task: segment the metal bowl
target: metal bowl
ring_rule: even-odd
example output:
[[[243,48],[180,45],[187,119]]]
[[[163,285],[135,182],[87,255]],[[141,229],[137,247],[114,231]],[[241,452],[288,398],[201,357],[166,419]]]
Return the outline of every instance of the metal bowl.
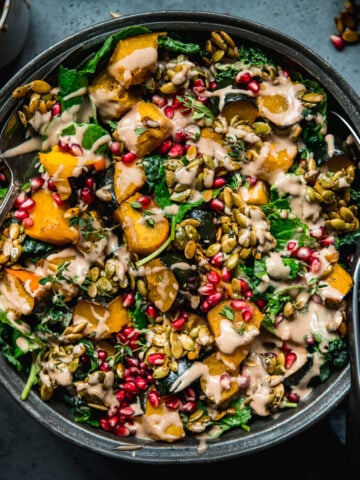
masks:
[[[190,437],[177,444],[154,442],[143,445],[134,438],[125,442],[105,432],[74,423],[68,410],[64,405],[53,403],[44,403],[33,390],[26,401],[20,401],[20,395],[25,381],[4,360],[0,358],[0,382],[25,411],[53,433],[70,442],[93,452],[117,459],[150,464],[184,463],[201,463],[223,461],[264,450],[299,434],[330,413],[347,395],[350,389],[350,366],[333,374],[325,383],[317,387],[312,394],[295,410],[287,411],[276,417],[262,419],[255,422],[250,433],[240,430],[232,430],[219,438],[208,442],[206,451],[200,453],[198,440]],[[143,25],[153,30],[184,31],[197,31],[198,35],[215,30],[225,30],[234,38],[265,50],[282,65],[293,68],[319,82],[328,93],[330,106],[342,113],[360,130],[360,98],[341,76],[328,64],[305,46],[277,31],[254,22],[231,16],[201,12],[160,11],[156,13],[147,13],[130,15],[104,22],[86,29],[71,37],[59,42],[25,66],[0,92],[0,128],[17,108],[16,102],[11,99],[11,92],[18,86],[34,79],[54,76],[57,66],[61,63],[71,67],[88,57],[109,35],[123,28],[134,25]],[[129,441],[133,447],[128,450]]]

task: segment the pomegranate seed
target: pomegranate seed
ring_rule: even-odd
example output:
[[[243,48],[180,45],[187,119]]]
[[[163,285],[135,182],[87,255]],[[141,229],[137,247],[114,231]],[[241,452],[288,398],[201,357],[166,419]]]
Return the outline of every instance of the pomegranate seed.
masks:
[[[128,152],[124,154],[121,157],[122,162],[126,164],[130,164],[134,162],[135,161],[137,157],[135,153],[133,152]]]
[[[129,346],[131,350],[137,350],[139,346],[140,342],[139,344],[139,341],[137,336],[136,338],[134,338],[130,340],[129,339],[128,346]]]
[[[253,291],[250,289],[245,292],[243,294],[246,299],[251,299],[253,296]]]
[[[44,183],[44,179],[41,177],[35,177],[31,179],[30,183],[30,187],[32,191],[36,191],[40,189],[43,185]]]
[[[282,351],[285,352],[289,352],[291,351],[291,347],[285,342],[284,341],[281,347]]]
[[[120,390],[116,392],[115,396],[116,398],[120,403],[124,401],[125,399],[125,392],[124,390]]]
[[[51,109],[51,113],[52,117],[53,117],[57,116],[61,114],[61,106],[59,102],[58,102],[54,104]]]
[[[119,424],[119,417],[116,415],[114,415],[107,419],[107,422],[110,428],[112,429],[117,425]]]
[[[172,106],[166,106],[164,110],[164,113],[167,118],[172,119],[174,116],[174,107]]]
[[[290,75],[288,70],[284,69],[282,69],[282,75],[287,78],[290,76],[288,75]]]
[[[176,97],[174,97],[172,103],[172,109],[176,109],[180,107],[181,105],[181,104],[178,98]]]
[[[7,183],[7,180],[5,175],[1,172],[0,173],[0,183],[5,184],[3,183]]]
[[[109,143],[109,147],[110,151],[113,155],[115,155],[119,156],[121,153],[121,146],[120,142],[114,141],[113,141]]]
[[[154,319],[157,317],[157,312],[156,308],[152,305],[148,305],[146,308],[146,314],[150,317]]]
[[[29,217],[22,220],[22,226],[25,228],[31,228],[33,226],[34,222],[35,221],[31,218]]]
[[[168,152],[169,159],[170,158],[177,158],[183,155],[184,153],[184,146],[178,143],[173,145],[172,145]]]
[[[205,313],[209,311],[212,307],[211,306],[207,300],[205,300],[201,303],[200,307],[201,311]]]
[[[123,306],[125,307],[129,307],[133,305],[135,301],[135,296],[133,292],[125,292],[123,298]]]
[[[225,205],[225,203],[221,200],[217,198],[213,198],[215,199],[210,200],[209,205],[212,210],[217,211],[221,211],[224,209]]]
[[[187,320],[183,317],[178,317],[177,319],[173,321],[171,325],[173,330],[177,331],[178,330],[182,328],[186,321]]]
[[[165,355],[159,352],[157,353],[152,353],[148,355],[147,360],[151,365],[161,365],[164,363],[165,359]]]
[[[103,430],[107,431],[111,431],[112,429],[107,418],[101,418],[100,421],[100,426]]]
[[[102,361],[106,360],[107,356],[107,352],[104,350],[98,350],[97,355],[98,359]]]
[[[242,311],[248,307],[248,304],[243,300],[239,299],[235,299],[230,302],[230,307],[235,310],[238,311]]]
[[[95,195],[94,191],[90,188],[88,187],[83,187],[80,192],[80,197],[83,202],[87,204],[91,204],[94,200],[95,199]]]
[[[62,204],[63,206],[63,201],[62,201],[60,196],[59,193],[55,192],[54,194],[53,192],[53,199],[57,205],[61,206]]]
[[[187,413],[191,413],[195,411],[197,406],[195,401],[190,401],[190,400],[186,402],[183,402],[180,409],[183,412]]]
[[[219,274],[214,270],[213,270],[207,274],[207,280],[211,283],[215,285],[216,285],[220,282],[221,278]]]
[[[101,363],[99,367],[101,371],[108,372],[106,371],[110,371],[110,367],[108,363],[106,362],[102,362],[104,363]]]
[[[89,364],[90,360],[89,356],[86,354],[82,354],[84,355],[81,355],[80,359],[81,363],[85,365]]]
[[[324,237],[325,233],[325,228],[322,226],[319,226],[312,228],[309,233],[310,233],[310,236],[318,240]]]
[[[309,261],[310,260],[312,251],[311,250],[309,247],[303,246],[305,247],[301,247],[298,249],[296,254],[297,258],[305,261]]]
[[[124,382],[121,387],[125,392],[130,392],[128,393],[136,394],[138,393],[138,389],[135,383],[131,381],[127,381],[129,382]]]
[[[146,390],[147,386],[148,388],[148,383],[146,379],[142,377],[138,376],[137,378],[136,376],[135,383],[136,385],[139,390]]]
[[[28,197],[21,203],[20,207],[23,211],[24,210],[28,211],[35,207],[35,203],[33,199]]]
[[[79,144],[73,143],[68,146],[68,151],[71,155],[76,156],[80,156],[83,154],[83,150],[81,146]]]
[[[247,175],[249,176],[246,176],[246,182],[251,186],[255,186],[257,183],[258,179],[255,177],[251,176]]]
[[[210,283],[208,283],[198,288],[198,293],[201,295],[211,295],[215,293],[216,293],[216,287],[214,284]]]
[[[153,103],[160,108],[163,108],[166,104],[167,106],[168,101],[166,98],[162,97],[159,95],[153,95],[152,100]]]
[[[253,314],[254,312],[252,307],[249,306],[241,312],[242,318],[243,321],[246,322],[250,321],[253,316]]]
[[[193,81],[193,85],[194,87],[198,87],[202,86],[205,87],[205,83],[203,79],[202,78],[198,78]]]
[[[140,373],[140,369],[137,367],[139,366],[131,366],[125,370],[125,378],[127,379],[134,380]]]
[[[292,240],[288,241],[288,242],[286,247],[287,251],[292,252],[296,251],[298,247],[298,243],[296,241]]]
[[[249,289],[250,288],[248,282],[245,280],[241,278],[240,280],[239,278],[239,281],[242,294],[243,293],[247,292]]]
[[[23,210],[16,210],[15,209],[14,214],[15,219],[19,220],[23,220],[29,217],[29,213],[27,211]]]
[[[200,96],[199,95],[203,93],[206,89],[204,85],[198,85],[200,86],[195,86],[193,87],[193,91],[196,95]]]
[[[251,82],[252,77],[250,73],[251,72],[240,72],[236,75],[235,79],[236,83],[241,84],[249,84],[250,80]]]
[[[54,181],[50,179],[47,184],[49,190],[55,192],[57,191],[57,189],[56,185]]]
[[[287,395],[288,400],[293,403],[298,403],[300,399],[300,396],[295,392],[289,392]]]
[[[254,80],[251,80],[247,85],[247,89],[249,90],[256,95],[259,91],[260,89],[260,85],[258,81]]]
[[[267,303],[264,299],[259,299],[255,302],[257,306],[260,310],[262,310],[266,307]]]
[[[222,389],[227,391],[228,390],[231,388],[231,379],[228,373],[222,373],[220,376],[220,384]]]
[[[128,339],[133,338],[135,335],[137,338],[138,334],[133,326],[125,326],[124,328],[123,326],[122,332],[125,336]]]
[[[147,209],[150,206],[151,202],[151,197],[144,195],[140,195],[137,200],[140,204],[143,209]]]
[[[151,405],[155,408],[159,406],[160,404],[160,397],[159,393],[155,390],[154,390],[150,392],[149,391],[148,397],[147,397]]]
[[[112,406],[110,406],[107,412],[107,415],[109,418],[113,416],[118,414],[118,407],[114,405]]]
[[[343,39],[340,35],[331,35],[330,38],[331,43],[333,44],[336,49],[340,51],[344,49],[345,45],[345,41]]]
[[[293,365],[297,358],[297,357],[296,353],[292,352],[290,352],[285,354],[285,368],[288,369]]]
[[[219,188],[223,187],[226,183],[226,180],[222,177],[218,177],[214,179],[213,183],[213,187],[215,188]]]
[[[181,128],[180,128],[176,130],[174,137],[174,142],[181,142],[185,140],[185,130]]]
[[[191,387],[187,387],[185,391],[184,392],[184,396],[187,401],[195,401],[196,399],[196,395],[195,390]]]
[[[123,425],[118,425],[114,428],[113,433],[119,437],[126,437],[130,436],[130,432],[128,428]]]
[[[232,274],[230,269],[226,266],[223,266],[221,272],[221,278],[223,281],[228,282],[231,278]]]
[[[335,238],[333,236],[329,236],[321,240],[320,244],[323,248],[324,247],[330,246],[335,244]]]
[[[63,139],[64,138],[60,138],[58,141],[58,145],[60,150],[65,153],[69,151],[69,146],[68,142]]]
[[[210,261],[211,264],[215,267],[221,267],[222,263],[225,261],[225,256],[223,252],[219,252],[213,256]]]
[[[161,145],[158,148],[158,153],[164,155],[168,152],[172,145],[172,141],[169,139],[164,141],[163,141]]]
[[[310,268],[312,273],[316,274],[317,273],[321,270],[321,260],[318,258],[313,258],[311,261]]]
[[[205,105],[208,101],[208,97],[203,95],[198,95],[196,98],[197,101],[200,102]]]
[[[95,185],[95,179],[92,177],[90,176],[85,178],[85,182],[84,183],[86,187],[93,188]]]
[[[212,307],[219,303],[223,298],[223,294],[219,292],[213,294],[208,296],[207,300],[210,307]]]
[[[16,198],[14,204],[16,207],[21,208],[21,204],[27,199],[26,193],[25,192],[21,192]]]
[[[125,358],[125,362],[128,367],[137,367],[141,368],[141,366],[140,362],[137,358],[128,356],[128,357]],[[146,368],[148,367],[145,364]]]
[[[172,410],[178,410],[180,407],[181,409],[181,402],[179,398],[175,396],[172,396],[168,398],[165,403],[166,407]]]
[[[120,408],[119,411],[119,415],[126,417],[131,417],[133,416],[135,412],[133,408],[130,406],[125,406],[127,407]]]
[[[217,83],[215,81],[211,81],[209,84],[210,91],[211,90],[215,90],[217,87]]]

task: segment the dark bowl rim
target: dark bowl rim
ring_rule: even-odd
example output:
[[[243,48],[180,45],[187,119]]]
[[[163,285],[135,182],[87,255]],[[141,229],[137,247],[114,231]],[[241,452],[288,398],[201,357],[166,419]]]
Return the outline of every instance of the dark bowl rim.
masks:
[[[305,402],[296,412],[286,412],[281,415],[281,420],[261,420],[264,426],[252,430],[251,434],[239,431],[209,442],[205,451],[200,453],[198,440],[192,439],[174,445],[170,444],[129,442],[110,438],[103,432],[94,433],[93,429],[75,423],[59,409],[54,408],[50,403],[44,403],[33,390],[26,401],[19,399],[24,384],[22,378],[0,357],[0,382],[18,404],[39,423],[56,435],[78,446],[109,457],[135,462],[153,464],[180,463],[206,463],[227,460],[254,453],[276,445],[302,432],[324,417],[340,404],[350,390],[350,365],[333,375],[330,382],[318,387],[316,398]],[[11,93],[16,87],[33,79],[43,77],[67,58],[83,48],[101,43],[108,35],[128,26],[143,25],[151,29],[182,30],[186,28],[208,31],[223,29],[245,40],[270,50],[282,58],[289,59],[327,88],[336,103],[337,108],[347,116],[360,136],[360,98],[352,88],[336,70],[309,48],[287,35],[257,22],[224,14],[190,11],[168,10],[154,13],[146,12],[128,15],[95,24],[55,44],[33,59],[16,74],[0,91],[0,128],[16,109],[17,104],[11,97]],[[135,448],[126,449],[129,444]]]

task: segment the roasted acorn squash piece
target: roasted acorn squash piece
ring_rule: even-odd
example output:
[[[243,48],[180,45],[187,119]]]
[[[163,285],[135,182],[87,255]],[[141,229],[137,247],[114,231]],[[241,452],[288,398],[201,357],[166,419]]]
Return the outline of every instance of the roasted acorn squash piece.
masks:
[[[135,36],[120,40],[114,50],[110,59],[108,66],[108,72],[126,89],[133,85],[143,84],[155,67],[158,58],[157,45],[157,40],[160,35],[166,35],[166,32],[158,32],[154,33],[148,33]]]
[[[146,264],[145,268],[146,272],[145,276],[145,280],[147,284],[148,298],[161,312],[165,312],[170,309],[176,299],[177,293],[179,289],[179,286],[175,276],[171,269],[164,265],[158,257]]]
[[[147,435],[154,440],[165,441],[171,443],[175,442],[185,437],[185,433],[180,415],[178,411],[171,409],[166,406],[166,396],[160,398],[159,404],[156,406],[152,405],[148,397],[146,398],[145,413],[142,419],[142,425]]]
[[[101,339],[109,337],[114,333],[119,331],[122,327],[130,322],[131,318],[129,313],[123,304],[123,299],[122,295],[117,295],[107,306],[91,300],[83,299],[78,300],[73,311],[73,324],[76,325],[86,320],[88,322],[83,332],[86,336],[94,334],[97,339]]]
[[[33,193],[32,198],[35,202],[35,206],[30,212],[30,217],[33,221],[33,226],[25,226],[25,233],[30,237],[45,242],[56,245],[74,244],[77,243],[79,236],[78,230],[70,225],[64,215],[68,207],[65,203],[58,205],[54,200],[51,192],[46,190],[41,189]]]
[[[133,152],[140,158],[144,157],[158,148],[162,142],[172,134],[173,130],[173,124],[162,112],[157,106],[150,102],[140,101],[128,112],[119,120],[116,130],[118,138],[124,142],[126,147],[129,151]]]
[[[116,200],[119,204],[123,201],[137,192],[144,185],[146,180],[143,166],[139,163],[135,162],[131,164],[126,164],[121,161],[117,161],[114,165],[114,176],[113,181],[114,193]]]
[[[137,202],[141,193],[137,193],[121,203],[114,213],[114,219],[120,224],[123,229],[127,244],[130,251],[143,256],[149,255],[159,248],[167,239],[170,232],[170,227],[168,219],[164,216],[161,210],[153,199],[144,212],[144,210],[135,208],[132,204]]]

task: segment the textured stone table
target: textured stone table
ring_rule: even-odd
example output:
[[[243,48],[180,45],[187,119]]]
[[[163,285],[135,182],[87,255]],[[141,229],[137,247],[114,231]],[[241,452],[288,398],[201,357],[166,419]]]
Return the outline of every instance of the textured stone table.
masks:
[[[112,12],[127,14],[159,10],[191,10],[217,12],[235,15],[267,25],[291,36],[308,46],[339,72],[359,94],[360,92],[360,45],[349,47],[341,52],[337,51],[329,41],[329,36],[335,32],[334,18],[343,6],[343,1],[327,0],[260,0],[253,2],[246,0],[202,0],[140,1],[123,2],[112,0],[80,0],[74,1],[62,0],[28,0],[31,8],[31,16],[28,40],[19,58],[4,71],[0,71],[0,87],[25,64],[48,47],[88,26],[109,19]],[[211,474],[210,466],[200,464],[189,466],[161,466],[157,465],[143,466],[102,457],[67,443],[37,423],[0,387],[0,480],[68,480],[117,479],[127,480],[134,477],[155,478],[175,472],[185,475]],[[334,478],[344,470],[343,422],[343,413],[341,404],[335,411],[302,434],[282,444],[257,454],[217,464],[231,475],[243,476],[246,471],[247,476],[272,478],[280,476],[293,478],[312,479]]]

